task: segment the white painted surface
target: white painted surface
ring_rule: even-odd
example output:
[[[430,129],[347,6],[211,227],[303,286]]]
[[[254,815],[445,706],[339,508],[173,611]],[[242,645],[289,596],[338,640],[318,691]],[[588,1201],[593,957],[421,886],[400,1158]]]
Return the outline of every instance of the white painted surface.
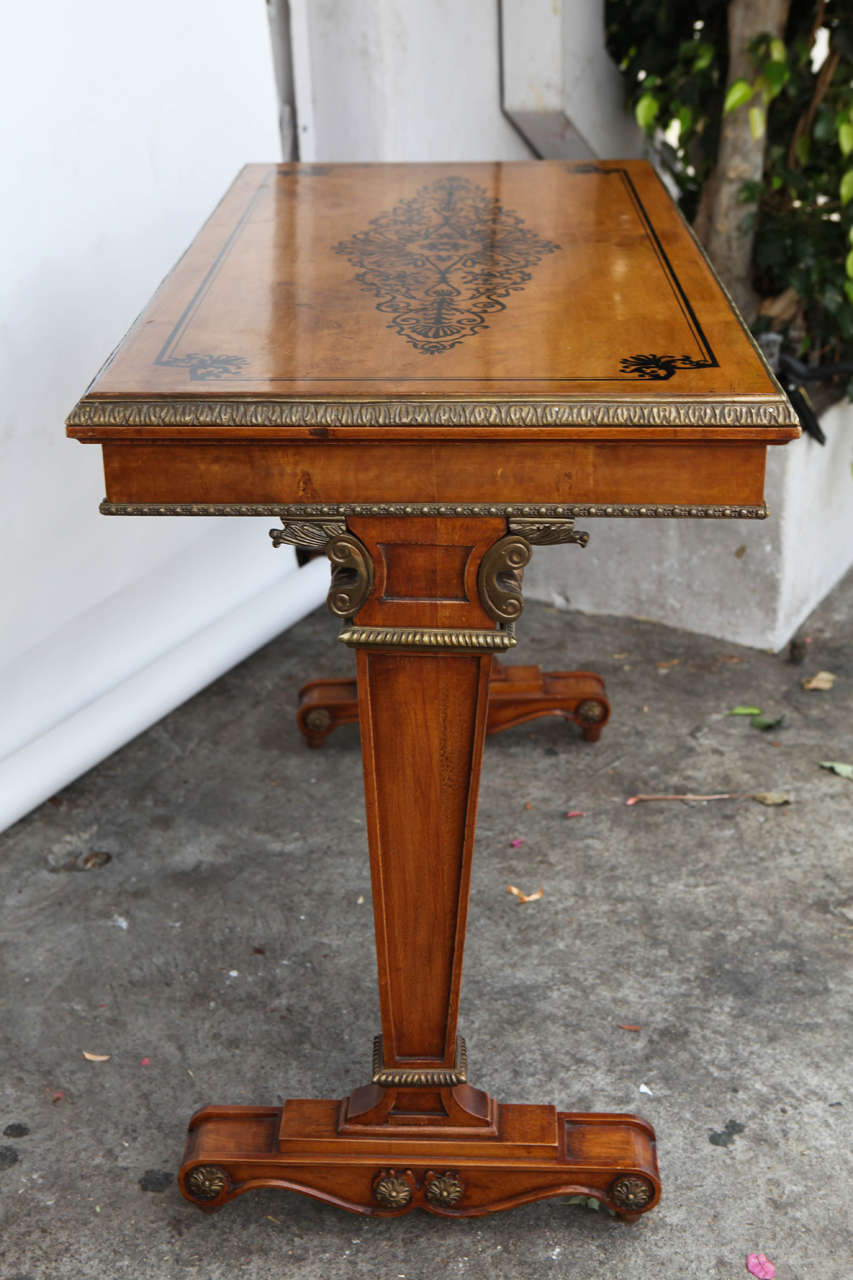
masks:
[[[272,583],[243,600],[223,616],[209,621],[203,609],[193,615],[204,624],[193,633],[181,635],[188,616],[180,610],[178,597],[166,603],[181,616],[173,632],[178,641],[170,648],[134,643],[139,633],[146,631],[152,607],[163,609],[163,581],[174,587],[182,577],[191,592],[197,588],[196,561],[204,558],[198,544],[185,553],[177,575],[154,573],[146,584],[135,584],[115,600],[102,603],[88,616],[71,625],[69,640],[77,655],[85,647],[87,670],[99,659],[110,675],[119,674],[117,683],[90,681],[91,698],[61,720],[43,714],[44,732],[28,740],[0,760],[0,831],[144,730],[315,607],[328,590],[328,564],[318,559],[297,570],[291,554],[291,572],[273,575]],[[93,637],[117,634],[130,642],[129,661],[118,661],[105,641],[90,648]],[[68,653],[52,645],[60,671],[44,670],[46,687],[56,687],[58,676],[75,675]],[[145,647],[154,655],[149,663],[139,660]],[[234,583],[227,571],[222,584],[228,592]],[[26,726],[30,731],[36,722],[31,717]],[[230,549],[225,541],[222,548],[227,555]]]
[[[643,135],[630,114],[624,112],[625,84],[604,46],[604,0],[501,0],[502,22],[502,53],[505,109],[542,156],[573,159],[618,158],[643,155]]]
[[[524,595],[575,610],[640,617],[750,646],[778,650],[785,645],[805,617],[853,564],[853,482],[850,469],[853,450],[853,407],[836,406],[823,420],[828,442],[823,448],[807,437],[768,451],[766,497],[771,513],[766,521],[596,520],[576,522],[592,534],[587,548],[537,548],[525,575]]]
[[[500,111],[498,12],[495,0],[336,0],[290,0],[300,157],[308,161],[505,160],[529,158],[530,151]]]
[[[227,552],[228,580],[217,569],[234,529],[204,520],[108,520],[96,513],[104,488],[98,449],[65,439],[62,422],[86,385],[205,219],[242,163],[279,158],[277,110],[267,18],[262,0],[239,4],[232,0],[151,0],[141,8],[94,0],[69,5],[12,5],[5,8],[0,73],[4,198],[0,207],[4,249],[0,271],[0,544],[3,548],[0,680],[14,661],[21,698],[33,700],[33,716],[14,719],[19,735],[45,732],[47,708],[55,697],[57,717],[98,694],[98,680],[112,679],[116,668],[108,662],[101,672],[91,658],[102,640],[82,625],[109,598],[132,611],[135,585],[154,569],[161,573],[164,591],[179,552],[195,546],[198,594],[182,619],[153,600],[144,622],[148,658],[168,650],[205,615],[204,589],[217,592],[216,617],[288,571],[287,560],[276,561],[263,532],[238,540],[240,557]],[[42,646],[63,653],[61,688],[40,659]],[[82,728],[77,736],[80,762],[91,757]],[[119,615],[107,616],[107,641]],[[6,746],[16,748],[8,720]]]

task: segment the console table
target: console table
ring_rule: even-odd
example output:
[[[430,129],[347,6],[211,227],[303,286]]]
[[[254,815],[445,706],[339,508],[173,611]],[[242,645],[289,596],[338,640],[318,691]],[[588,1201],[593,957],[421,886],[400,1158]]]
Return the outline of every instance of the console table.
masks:
[[[523,569],[537,545],[587,541],[575,520],[687,518],[761,520],[766,448],[800,434],[793,413],[651,167],[635,161],[596,164],[251,165],[240,176],[67,420],[70,436],[102,446],[108,516],[274,516],[273,542],[324,548],[333,564],[328,606],[340,621],[339,642],[355,649],[382,1022],[364,1084],[342,1099],[289,1099],[284,1106],[207,1106],[192,1117],[179,1183],[186,1198],[207,1211],[254,1187],[289,1188],[360,1213],[394,1215],[419,1207],[446,1216],[470,1216],[553,1195],[591,1195],[628,1219],[653,1208],[661,1194],[653,1129],[636,1115],[558,1111],[553,1105],[498,1102],[473,1082],[457,1019],[479,775],[493,659],[514,647]]]

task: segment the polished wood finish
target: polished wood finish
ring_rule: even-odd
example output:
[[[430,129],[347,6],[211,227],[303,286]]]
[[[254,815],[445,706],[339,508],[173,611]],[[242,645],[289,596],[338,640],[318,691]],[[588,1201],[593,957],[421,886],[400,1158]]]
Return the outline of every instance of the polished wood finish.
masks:
[[[507,666],[492,658],[488,692],[487,736],[541,717],[557,716],[577,723],[584,741],[596,742],[610,717],[610,706],[601,677],[592,672],[542,672],[538,666]],[[359,717],[356,681],[344,677],[310,681],[300,689],[297,723],[309,747],[320,748],[334,729],[340,725],[357,722]]]
[[[763,498],[765,450],[763,443],[663,442],[650,439],[632,443],[528,441],[430,442],[348,442],[334,445],[232,442],[228,444],[172,442],[106,443],[103,448],[107,498],[114,503],[303,503],[454,502],[747,505],[759,505]]]
[[[260,404],[295,398],[307,401],[478,401],[534,399],[580,404],[593,402],[776,405],[781,426],[790,419],[784,398],[738,323],[712,271],[649,164],[637,160],[576,166],[557,161],[528,164],[247,166],[85,396],[83,403],[231,399]],[[234,437],[232,424],[192,422],[192,414],[181,426],[192,437]],[[644,354],[681,362],[667,377],[669,367],[631,363]],[[101,432],[103,438],[141,434],[114,422]],[[398,424],[396,430],[414,439],[425,435],[423,424]],[[314,423],[290,428],[294,438],[311,438]],[[452,433],[481,436],[489,421]],[[152,419],[140,432],[157,438],[163,429]],[[606,427],[608,438],[619,438],[625,428],[616,421]],[[268,439],[275,433],[259,414],[256,427]],[[530,435],[520,419],[514,432]],[[350,425],[332,430],[348,436]]]
[[[394,1214],[418,1207],[449,1216],[475,1215],[555,1194],[590,1194],[627,1218],[654,1207],[660,1194],[653,1131],[637,1117],[559,1112],[551,1105],[502,1104],[472,1083],[456,1028],[481,754],[486,729],[585,695],[607,701],[595,675],[510,669],[495,678],[491,650],[510,647],[521,573],[532,544],[571,535],[564,517],[761,516],[766,448],[800,433],[793,413],[650,166],[633,161],[596,164],[248,166],[69,417],[68,434],[102,446],[109,514],[251,514],[259,508],[285,521],[280,536],[340,554],[329,606],[348,622],[341,638],[356,648],[382,1029],[371,1074],[343,1100],[290,1099],[284,1107],[207,1107],[191,1123],[179,1184],[192,1203],[211,1210],[254,1186],[290,1188],[363,1214]],[[545,518],[545,529],[520,531],[518,517]],[[544,688],[548,681],[584,680],[583,687]]]

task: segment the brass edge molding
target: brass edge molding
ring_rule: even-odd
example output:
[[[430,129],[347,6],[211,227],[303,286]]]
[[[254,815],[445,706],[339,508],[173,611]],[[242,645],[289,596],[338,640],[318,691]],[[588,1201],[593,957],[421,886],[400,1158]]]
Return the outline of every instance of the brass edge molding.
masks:
[[[234,517],[268,516],[302,520],[341,516],[415,516],[446,517],[463,516],[575,518],[764,519],[768,516],[767,504],[743,505],[585,503],[579,504],[385,502],[320,504],[244,503],[113,503],[105,500],[100,503],[100,513],[107,516]]]
[[[516,646],[517,640],[510,629],[489,630],[463,629],[348,626],[338,636],[339,641],[351,647],[382,647],[401,648],[429,651],[439,649],[446,651],[506,650]]]
[[[585,547],[589,540],[589,532],[574,529],[574,521],[570,519],[511,517],[509,521],[510,532],[519,535],[532,545],[543,545],[574,544]]]
[[[81,400],[65,421],[68,427],[147,426],[157,427],[188,426],[245,427],[500,426],[542,427],[555,426],[799,426],[798,419],[787,401],[728,400],[724,401],[574,401],[533,400],[529,401],[444,400],[434,401],[351,401],[213,400]]]
[[[383,1067],[382,1038],[380,1034],[373,1039],[372,1083],[384,1087],[405,1087],[416,1086],[451,1087],[467,1082],[467,1047],[464,1037],[458,1035],[456,1039],[456,1054],[453,1068],[430,1068],[410,1069],[394,1067]]]
[[[521,588],[523,571],[532,556],[532,546],[523,536],[511,533],[492,544],[483,556],[478,573],[478,593],[483,608],[490,617],[499,622],[515,622],[522,613],[524,604]]]

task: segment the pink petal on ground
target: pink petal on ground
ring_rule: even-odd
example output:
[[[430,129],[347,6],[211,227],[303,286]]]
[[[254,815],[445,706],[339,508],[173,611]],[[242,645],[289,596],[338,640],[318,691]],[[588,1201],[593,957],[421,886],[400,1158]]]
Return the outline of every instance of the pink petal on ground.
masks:
[[[524,838],[516,838],[510,841],[510,846],[514,848],[518,847],[524,844]]]
[[[566,813],[566,818],[577,818],[586,816],[586,812],[582,811],[573,810]]]
[[[756,1254],[752,1253],[747,1256],[746,1263],[746,1267],[749,1272],[760,1280],[773,1280],[776,1274],[776,1266],[762,1253]]]
[[[140,1060],[140,1066],[150,1066],[150,1058],[145,1057]]]

